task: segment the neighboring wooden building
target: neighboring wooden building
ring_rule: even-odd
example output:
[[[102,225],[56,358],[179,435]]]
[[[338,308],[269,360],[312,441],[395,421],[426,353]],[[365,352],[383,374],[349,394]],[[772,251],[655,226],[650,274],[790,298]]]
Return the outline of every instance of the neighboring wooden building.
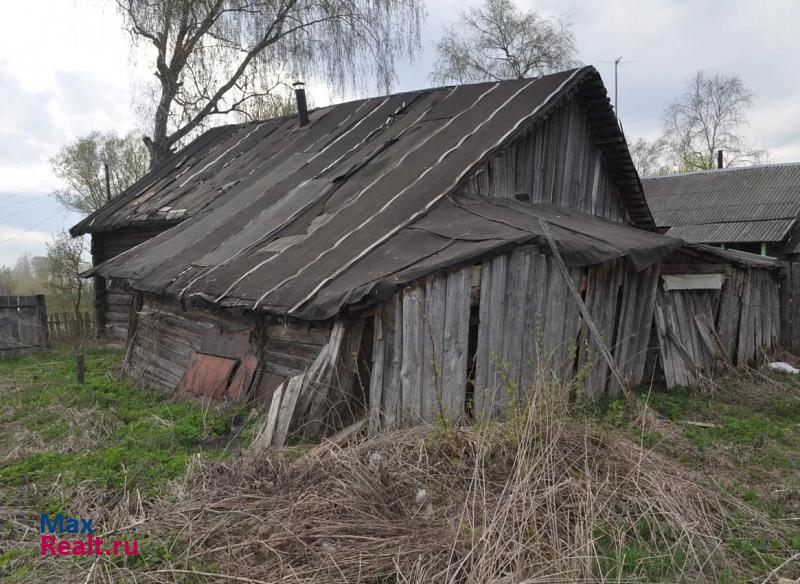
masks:
[[[780,286],[782,341],[785,348],[800,353],[800,296],[800,249],[800,162],[739,167],[646,178],[642,182],[647,200],[658,228],[668,235],[693,243],[700,243],[772,257],[783,260]]]
[[[797,259],[800,252],[800,163],[789,163],[738,167],[643,178],[642,182],[647,200],[657,225],[669,235],[689,242],[706,244],[784,259]]]
[[[128,366],[138,378],[156,387],[218,398],[253,399],[269,408],[268,438],[279,445],[292,433],[312,438],[369,412],[372,430],[450,419],[493,417],[525,399],[535,371],[550,374],[577,397],[591,399],[620,391],[598,349],[600,340],[608,346],[628,384],[642,380],[662,260],[682,247],[682,242],[658,234],[601,79],[593,68],[586,67],[541,78],[440,88],[357,101],[310,111],[307,126],[290,117],[228,127],[206,133],[128,193],[75,228],[111,240],[118,228],[153,224],[153,218],[181,209],[183,221],[146,242],[98,265],[93,272],[114,293],[119,290],[135,294],[128,339]],[[575,296],[585,303],[599,336],[592,336]]]
[[[667,387],[692,386],[728,367],[758,364],[760,359],[780,348],[780,265],[777,260],[752,254],[702,245],[687,247],[672,254],[661,263],[661,284],[656,301],[654,334],[658,349],[651,359],[662,373]]]

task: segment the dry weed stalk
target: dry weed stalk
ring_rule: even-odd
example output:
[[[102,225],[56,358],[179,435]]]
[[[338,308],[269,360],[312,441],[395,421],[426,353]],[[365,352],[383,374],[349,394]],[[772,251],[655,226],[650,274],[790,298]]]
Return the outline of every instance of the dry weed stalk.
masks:
[[[680,468],[620,435],[604,433],[567,415],[563,392],[543,382],[530,390],[531,401],[504,420],[475,427],[420,427],[360,440],[350,446],[324,445],[293,461],[264,450],[224,462],[194,461],[185,481],[173,492],[173,498],[145,511],[129,500],[118,502],[136,509],[135,517],[113,516],[120,537],[139,540],[144,553],[138,561],[104,559],[90,572],[90,562],[59,564],[62,581],[66,564],[79,582],[175,582],[306,583],[377,582],[479,584],[627,581],[631,580],[714,581],[719,570],[737,562],[737,555],[724,543],[729,533],[729,518],[744,511],[731,498],[693,482]],[[52,562],[36,573],[54,575]],[[768,529],[752,515],[753,529]]]

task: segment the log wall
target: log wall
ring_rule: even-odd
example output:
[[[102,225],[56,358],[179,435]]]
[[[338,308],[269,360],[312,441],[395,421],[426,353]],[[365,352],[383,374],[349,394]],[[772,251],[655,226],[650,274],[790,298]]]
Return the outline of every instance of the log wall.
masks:
[[[128,366],[134,378],[151,387],[168,391],[174,390],[185,373],[193,355],[198,352],[244,361],[251,356],[257,360],[253,391],[250,395],[240,395],[237,399],[267,400],[275,388],[288,379],[305,371],[328,340],[330,333],[330,323],[297,322],[280,323],[250,316],[221,315],[197,308],[183,309],[177,302],[161,297],[146,297],[137,313],[129,345]]]
[[[94,277],[94,300],[96,332],[99,339],[114,342],[122,342],[126,340],[129,323],[131,317],[132,293],[126,291],[114,289],[108,289],[104,277]],[[156,236],[164,230],[163,226],[153,227],[122,228],[109,232],[99,232],[92,235],[91,247],[92,263],[96,266]]]
[[[533,250],[521,250],[446,274],[434,274],[403,290],[376,312],[374,329],[373,364],[370,385],[370,430],[376,431],[443,419],[459,419],[469,414],[476,418],[487,418],[505,414],[511,406],[522,403],[530,395],[534,379],[554,379],[578,399],[594,399],[607,394],[616,395],[621,389],[609,379],[609,366],[605,363],[553,258]],[[634,384],[642,380],[658,277],[658,265],[636,273],[623,259],[596,266],[570,269],[570,275],[626,378]],[[469,344],[471,329],[477,328],[477,342],[471,357]]]
[[[546,203],[569,208],[617,222],[625,222],[625,212],[617,187],[613,182],[605,157],[592,135],[588,112],[578,99],[574,98],[555,110],[550,116],[489,161],[469,179],[464,188],[469,192],[500,198],[514,198],[524,194],[531,203]]]

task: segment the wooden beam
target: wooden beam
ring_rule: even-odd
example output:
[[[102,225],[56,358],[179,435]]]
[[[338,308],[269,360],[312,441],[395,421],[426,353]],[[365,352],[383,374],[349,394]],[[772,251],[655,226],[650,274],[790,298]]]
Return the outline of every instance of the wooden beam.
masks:
[[[595,324],[593,317],[589,312],[583,300],[578,292],[554,240],[551,236],[546,219],[540,218],[539,222],[547,239],[557,265],[567,286],[578,305],[580,311],[613,375],[619,384],[628,400],[634,400],[635,398],[627,381],[623,376]]]

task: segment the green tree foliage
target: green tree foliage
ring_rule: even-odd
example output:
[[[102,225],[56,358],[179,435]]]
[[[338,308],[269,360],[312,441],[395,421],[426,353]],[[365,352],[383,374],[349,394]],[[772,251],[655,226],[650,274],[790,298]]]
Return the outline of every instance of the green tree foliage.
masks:
[[[54,196],[66,209],[85,214],[93,212],[108,202],[105,168],[107,164],[111,198],[116,197],[147,172],[149,160],[147,150],[138,136],[134,134],[119,136],[113,133],[92,132],[65,146],[51,161],[53,171],[67,186],[55,192]]]
[[[576,63],[575,41],[569,24],[561,20],[551,20],[532,10],[522,11],[510,0],[485,0],[481,6],[462,12],[458,23],[449,28],[435,46],[438,57],[431,77],[433,81],[441,83],[457,83],[526,78],[566,69]]]
[[[84,246],[84,241],[83,237],[73,238],[65,231],[55,236],[52,242],[47,244],[45,288],[50,295],[63,302],[69,302],[76,317],[80,315],[82,301],[86,291],[87,282],[80,275],[84,268],[85,264],[83,260]]]

